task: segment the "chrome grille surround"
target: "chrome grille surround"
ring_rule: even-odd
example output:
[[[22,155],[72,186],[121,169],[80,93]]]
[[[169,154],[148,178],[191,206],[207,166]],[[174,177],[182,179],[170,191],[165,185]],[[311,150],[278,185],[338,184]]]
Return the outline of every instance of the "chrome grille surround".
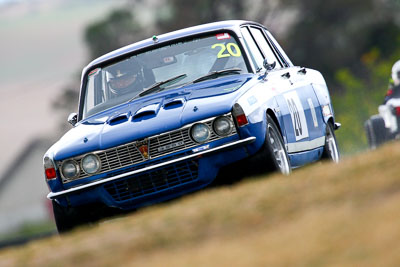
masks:
[[[63,184],[81,179],[115,170],[140,163],[163,156],[174,153],[203,144],[201,144],[194,142],[190,136],[190,129],[193,124],[201,122],[206,124],[212,133],[207,143],[234,135],[237,133],[235,126],[229,136],[220,136],[215,133],[213,127],[213,122],[218,116],[212,118],[192,123],[184,126],[178,129],[132,142],[105,150],[90,152],[99,156],[101,163],[101,168],[98,173],[91,175],[84,172],[82,167],[78,177],[74,179],[65,178],[60,171]],[[78,162],[80,167],[83,157],[91,153],[87,153],[82,155],[56,162],[59,169],[60,169],[64,161],[72,159]],[[147,144],[149,157],[146,159],[137,147],[144,144]],[[228,117],[233,122],[232,115],[230,114],[221,115]]]

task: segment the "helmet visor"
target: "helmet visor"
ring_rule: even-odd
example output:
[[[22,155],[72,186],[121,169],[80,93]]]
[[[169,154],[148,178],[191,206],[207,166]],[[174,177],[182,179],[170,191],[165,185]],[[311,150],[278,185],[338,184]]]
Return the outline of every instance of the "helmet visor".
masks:
[[[118,77],[110,78],[109,82],[112,89],[117,89],[115,90],[122,89],[123,89],[131,85],[135,82],[137,74],[126,74],[125,75]]]

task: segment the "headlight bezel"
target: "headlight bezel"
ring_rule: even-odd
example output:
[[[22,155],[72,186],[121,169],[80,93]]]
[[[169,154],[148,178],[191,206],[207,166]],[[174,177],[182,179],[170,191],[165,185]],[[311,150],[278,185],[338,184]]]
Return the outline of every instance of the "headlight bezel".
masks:
[[[90,153],[85,155],[81,158],[80,165],[81,169],[88,175],[94,175],[100,171],[101,169],[101,161],[98,155],[97,155],[93,153]],[[85,168],[84,163],[85,159],[89,157],[94,157],[97,162],[97,167],[96,171],[92,172],[90,172]]]
[[[199,123],[196,123],[191,126],[189,131],[190,135],[190,136],[194,142],[201,144],[205,143],[210,140],[211,134],[211,130],[208,126],[208,125],[202,122],[197,122]],[[194,131],[198,128],[196,127],[200,127],[201,126],[205,128],[203,129],[207,129],[207,135],[205,139],[203,140],[197,140],[194,134]]]
[[[218,136],[225,137],[230,135],[233,131],[234,126],[233,122],[229,117],[225,116],[220,116],[215,119],[214,120],[212,126],[213,126],[213,130]],[[221,132],[218,130],[217,129],[217,123],[222,120],[228,122],[229,128],[227,132]]]
[[[69,160],[64,161],[61,166],[60,171],[63,177],[69,180],[76,179],[79,177],[80,171],[80,165],[76,160],[72,159],[67,159]],[[73,176],[66,175],[65,171],[65,167],[68,163],[72,163],[75,167],[76,171],[75,175]]]

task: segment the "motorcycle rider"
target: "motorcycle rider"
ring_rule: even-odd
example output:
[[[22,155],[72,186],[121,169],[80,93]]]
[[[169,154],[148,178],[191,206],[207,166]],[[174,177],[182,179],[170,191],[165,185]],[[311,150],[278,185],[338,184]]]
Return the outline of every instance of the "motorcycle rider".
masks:
[[[388,100],[389,100],[392,98],[400,98],[400,60],[399,60],[393,65],[391,75],[391,81],[390,81],[388,90],[385,96],[385,98],[383,104],[386,104]]]

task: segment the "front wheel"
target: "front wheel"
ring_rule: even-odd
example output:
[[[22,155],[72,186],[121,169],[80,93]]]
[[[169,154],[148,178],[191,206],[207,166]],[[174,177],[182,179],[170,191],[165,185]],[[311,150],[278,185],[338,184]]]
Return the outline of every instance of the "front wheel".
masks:
[[[323,159],[327,159],[332,161],[338,164],[340,156],[338,147],[332,123],[328,122],[326,126],[325,142],[324,149],[322,157]]]
[[[65,233],[73,229],[78,226],[82,225],[88,222],[85,215],[79,210],[75,208],[69,207],[68,208],[64,207],[59,204],[54,200],[52,200],[53,211],[56,225],[57,229],[59,233]]]
[[[265,143],[264,145],[266,150],[267,164],[269,163],[273,170],[279,171],[283,174],[287,175],[291,173],[291,166],[287,151],[284,144],[283,139],[279,130],[276,124],[272,118],[267,114],[267,125]]]

